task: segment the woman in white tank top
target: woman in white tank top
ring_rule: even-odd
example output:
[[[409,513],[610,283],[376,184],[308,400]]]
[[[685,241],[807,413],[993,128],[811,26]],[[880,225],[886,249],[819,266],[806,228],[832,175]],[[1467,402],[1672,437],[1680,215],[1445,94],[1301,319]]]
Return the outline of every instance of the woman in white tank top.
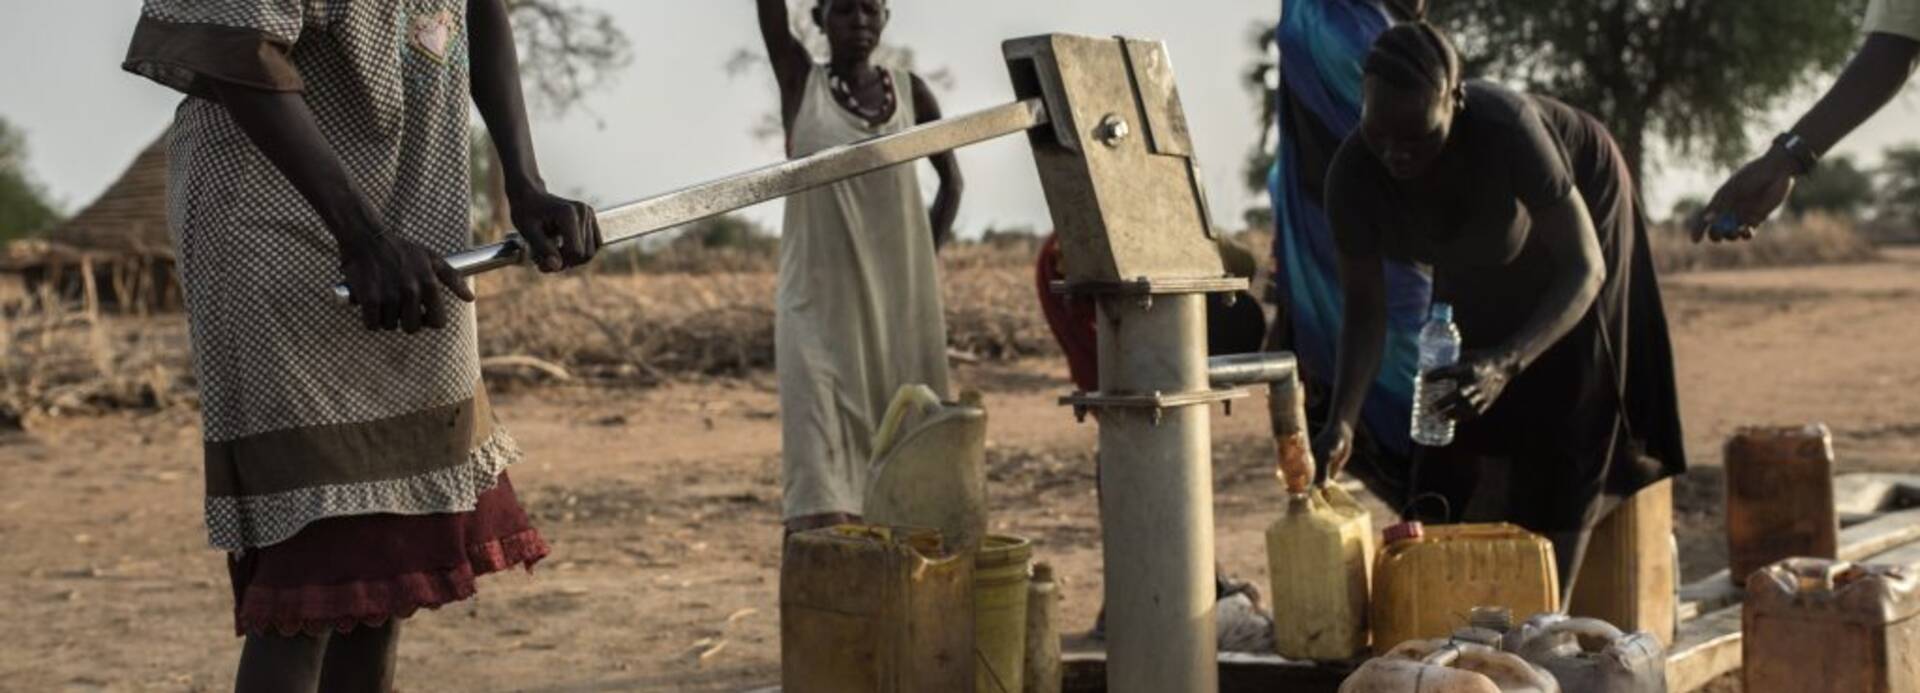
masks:
[[[916,163],[902,164],[792,196],[786,202],[776,317],[776,361],[779,374],[783,453],[783,515],[786,531],[793,532],[859,519],[871,438],[894,392],[903,385],[926,384],[943,397],[949,396],[945,330],[935,249],[950,236],[963,182],[951,152],[930,157],[941,184],[930,209],[921,198]],[[908,72],[875,65],[872,58],[890,14],[886,0],[820,0],[811,13],[830,41],[831,60],[819,65],[791,32],[786,0],[757,0],[761,27],[780,90],[789,155],[795,157],[899,131],[940,118],[939,106],[926,83]]]

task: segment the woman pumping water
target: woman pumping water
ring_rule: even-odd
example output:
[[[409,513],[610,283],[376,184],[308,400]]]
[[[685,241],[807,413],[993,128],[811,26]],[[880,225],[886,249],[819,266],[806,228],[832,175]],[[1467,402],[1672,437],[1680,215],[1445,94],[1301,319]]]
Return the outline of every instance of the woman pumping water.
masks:
[[[1558,101],[1462,78],[1460,58],[1447,36],[1427,22],[1395,25],[1380,35],[1365,60],[1361,124],[1336,153],[1327,178],[1326,206],[1338,252],[1345,301],[1329,423],[1315,438],[1315,453],[1336,472],[1348,457],[1366,390],[1380,367],[1386,334],[1387,284],[1382,261],[1413,262],[1431,268],[1435,301],[1451,304],[1464,344],[1459,364],[1427,374],[1424,385],[1452,392],[1436,404],[1441,415],[1458,423],[1457,438],[1447,447],[1416,447],[1404,466],[1383,464],[1354,470],[1368,485],[1406,486],[1416,512],[1430,521],[1510,521],[1551,538],[1565,594],[1570,592],[1589,533],[1623,498],[1685,469],[1671,348],[1647,241],[1647,223],[1628,167],[1616,142],[1599,121]]]

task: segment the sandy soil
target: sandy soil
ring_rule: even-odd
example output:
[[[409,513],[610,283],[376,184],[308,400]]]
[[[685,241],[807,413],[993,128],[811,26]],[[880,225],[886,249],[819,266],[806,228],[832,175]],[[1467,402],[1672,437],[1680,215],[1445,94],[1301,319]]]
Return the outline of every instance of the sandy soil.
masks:
[[[741,690],[777,679],[778,429],[772,379],[684,384],[644,392],[545,388],[501,392],[498,407],[531,455],[513,476],[556,553],[533,574],[491,577],[479,598],[414,618],[401,649],[403,690]],[[196,419],[189,411],[38,422],[32,432],[0,435],[0,541],[0,615],[9,627],[0,655],[0,690],[226,690],[237,653],[222,557],[203,546]],[[1909,348],[1919,340],[1920,251],[1897,251],[1870,265],[1684,275],[1667,281],[1691,452],[1697,468],[1678,493],[1689,576],[1719,568],[1719,443],[1740,424],[1824,421],[1833,426],[1844,470],[1912,470],[1920,447],[1920,364]],[[991,416],[990,482],[997,530],[1032,537],[1063,577],[1068,624],[1090,623],[1101,589],[1090,452],[1095,431],[1053,404],[1067,385],[1059,363],[1033,361],[962,368],[959,380],[987,392]],[[1215,414],[1219,556],[1234,575],[1264,582],[1262,532],[1279,499],[1257,398],[1232,417]]]

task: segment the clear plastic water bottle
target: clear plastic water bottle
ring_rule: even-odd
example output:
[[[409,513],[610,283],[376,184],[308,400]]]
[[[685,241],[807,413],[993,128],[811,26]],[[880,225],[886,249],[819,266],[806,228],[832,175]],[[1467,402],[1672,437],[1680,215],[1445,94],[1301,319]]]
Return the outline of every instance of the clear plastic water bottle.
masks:
[[[1425,375],[1436,369],[1454,365],[1458,361],[1461,349],[1461,336],[1453,321],[1452,307],[1445,303],[1433,303],[1430,317],[1418,336],[1418,374],[1415,382],[1411,437],[1418,444],[1429,447],[1443,447],[1452,443],[1455,433],[1455,422],[1439,413],[1437,404],[1455,390],[1451,383],[1432,385],[1425,381]]]

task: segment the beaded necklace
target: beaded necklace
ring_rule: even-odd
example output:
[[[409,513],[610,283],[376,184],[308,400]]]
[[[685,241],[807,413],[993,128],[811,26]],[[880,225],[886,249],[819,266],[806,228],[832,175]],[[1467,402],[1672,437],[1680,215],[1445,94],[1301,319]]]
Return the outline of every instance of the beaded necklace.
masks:
[[[830,92],[839,105],[871,125],[882,123],[891,118],[896,108],[896,91],[893,77],[890,70],[882,68],[879,71],[883,97],[878,105],[869,107],[861,103],[848,83],[829,68],[828,72]]]

